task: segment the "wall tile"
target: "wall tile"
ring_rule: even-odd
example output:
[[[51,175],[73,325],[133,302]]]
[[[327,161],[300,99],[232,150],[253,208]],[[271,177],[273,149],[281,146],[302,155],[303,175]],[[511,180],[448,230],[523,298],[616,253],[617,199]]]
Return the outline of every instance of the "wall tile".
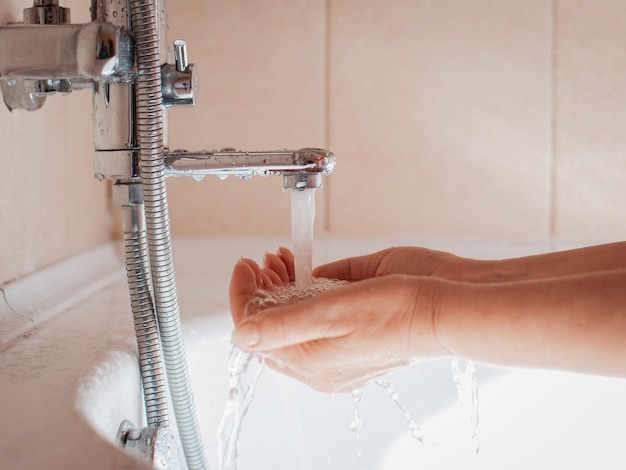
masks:
[[[274,0],[267,2],[253,2],[242,0],[217,0],[207,1],[182,0],[169,3],[170,40],[180,37],[188,40],[190,59],[200,68],[201,100],[198,107],[189,109],[175,109],[170,112],[170,147],[193,150],[232,147],[244,150],[265,150],[324,146],[324,0]],[[221,235],[288,234],[290,229],[290,197],[282,192],[282,181],[279,177],[255,178],[246,182],[231,178],[224,181],[209,177],[199,183],[187,178],[172,178],[167,182],[173,234]],[[322,189],[318,194],[318,228],[323,224],[324,214],[323,193]]]
[[[557,0],[556,17],[556,91],[556,123],[555,234],[557,238],[595,241],[626,239],[626,213],[623,208],[626,197],[626,52],[626,3],[619,0]]]
[[[421,234],[522,240],[545,238],[549,233],[551,77],[551,1],[428,1],[402,0],[391,2],[372,0],[357,2],[330,0],[330,76],[329,147],[338,155],[338,168],[329,185],[330,232],[334,234]]]
[[[89,91],[79,91],[66,97],[56,96],[49,97],[43,108],[35,112],[16,111],[10,112],[0,102],[0,147],[3,153],[0,162],[0,284],[22,276],[37,269],[112,238],[107,185],[93,179],[93,151],[91,121],[91,97]],[[29,4],[22,1],[11,1],[0,6],[0,23],[20,21],[23,8]],[[75,22],[87,21],[89,14],[86,3],[75,0],[63,4],[72,8],[72,15]]]

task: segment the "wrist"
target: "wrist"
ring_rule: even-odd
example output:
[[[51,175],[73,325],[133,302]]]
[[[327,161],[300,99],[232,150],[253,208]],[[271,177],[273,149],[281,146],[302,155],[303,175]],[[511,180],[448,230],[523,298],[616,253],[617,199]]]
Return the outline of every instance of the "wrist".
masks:
[[[528,275],[516,268],[508,265],[507,260],[480,260],[468,258],[454,257],[456,258],[444,264],[433,274],[437,277],[451,281],[479,284],[490,283],[496,283],[514,281],[523,279]]]
[[[410,326],[409,352],[411,360],[451,356],[450,351],[439,335],[438,326],[439,317],[449,291],[449,286],[456,283],[432,277],[411,277],[411,288],[412,304]]]

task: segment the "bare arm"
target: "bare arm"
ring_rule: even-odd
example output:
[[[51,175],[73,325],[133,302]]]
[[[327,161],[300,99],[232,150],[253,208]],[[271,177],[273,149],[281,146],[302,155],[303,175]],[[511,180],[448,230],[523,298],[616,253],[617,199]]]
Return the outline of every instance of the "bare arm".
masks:
[[[551,368],[606,375],[626,376],[626,269],[540,280],[495,284],[444,284],[436,310],[435,324],[436,334],[445,349],[452,354],[494,364]]]
[[[480,283],[540,279],[626,268],[626,242],[613,243],[538,255],[500,260],[477,260],[460,257],[444,252],[415,247],[399,247],[391,248],[369,255],[344,259],[318,267],[315,271],[315,276],[344,279],[352,281],[392,274],[405,274],[437,277],[450,280]]]
[[[626,242],[613,243],[523,257],[501,260],[461,261],[460,280],[471,282],[500,282],[541,279],[591,273],[619,269],[626,269]]]
[[[243,349],[265,352],[269,365],[320,390],[330,392],[349,391],[395,368],[401,367],[416,359],[436,357],[458,356],[499,365],[555,368],[595,374],[626,376],[626,269],[611,269],[512,282],[475,283],[452,281],[436,277],[401,274],[391,274],[358,281],[292,305],[276,306],[247,317],[244,306],[258,286],[269,289],[290,281],[291,254],[284,251],[278,255],[268,255],[263,269],[251,260],[242,260],[235,267],[230,291],[232,312],[236,327],[232,339]]]

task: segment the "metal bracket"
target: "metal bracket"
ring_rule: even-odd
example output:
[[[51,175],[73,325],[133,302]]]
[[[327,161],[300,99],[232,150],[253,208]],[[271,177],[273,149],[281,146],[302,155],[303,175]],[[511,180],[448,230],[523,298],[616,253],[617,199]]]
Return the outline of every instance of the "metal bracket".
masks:
[[[140,460],[148,462],[157,470],[183,470],[181,454],[176,441],[168,427],[146,428],[139,429],[135,427],[131,421],[125,420],[121,424],[117,434],[117,442],[132,455]]]

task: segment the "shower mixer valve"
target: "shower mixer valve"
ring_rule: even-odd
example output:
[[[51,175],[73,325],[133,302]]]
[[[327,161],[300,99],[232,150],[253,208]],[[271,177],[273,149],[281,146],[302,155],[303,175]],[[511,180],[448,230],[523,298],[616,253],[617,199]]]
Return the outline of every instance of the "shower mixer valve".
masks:
[[[186,41],[176,40],[171,51],[166,36],[167,15],[166,0],[91,0],[91,23],[71,24],[70,9],[59,6],[59,0],[33,0],[32,6],[24,9],[22,22],[0,26],[0,86],[5,104],[11,110],[38,110],[50,94],[67,94],[80,89],[91,89],[93,94],[94,174],[97,179],[113,181],[113,202],[121,206],[126,266],[137,343],[147,428],[137,430],[126,420],[120,428],[119,441],[129,452],[159,468],[158,462],[165,462],[156,443],[170,441],[168,393],[163,377],[168,377],[170,399],[177,423],[179,439],[188,470],[204,470],[208,468],[198,426],[182,343],[178,302],[175,287],[165,188],[165,176],[191,176],[199,180],[206,175],[214,175],[222,179],[232,175],[245,179],[258,175],[283,175],[283,188],[301,189],[322,187],[322,176],[334,171],[335,159],[331,152],[314,148],[268,151],[240,151],[230,148],[213,151],[168,151],[167,110],[174,106],[196,106],[198,94],[198,79],[195,66],[189,62]],[[165,468],[171,470],[179,467],[170,461]]]
[[[68,94],[77,89],[91,88],[94,95],[94,110],[95,176],[99,179],[140,181],[137,152],[138,147],[131,89],[137,76],[135,41],[130,18],[128,0],[91,1],[91,23],[77,25],[70,22],[70,9],[59,6],[59,0],[33,0],[33,6],[24,9],[22,22],[0,26],[0,86],[5,104],[11,110],[23,109],[32,111],[43,107],[47,96],[54,94]],[[231,149],[209,152],[169,152],[164,149],[165,175],[203,177],[206,173],[221,176],[236,175],[246,179],[257,174],[282,174],[284,188],[319,188],[322,184],[321,175],[332,173],[335,163],[334,155],[322,149],[310,149],[244,152]],[[174,63],[166,62],[171,53],[162,33],[160,39],[161,58],[162,106],[166,109],[176,106],[193,106],[197,105],[199,82],[196,67],[189,62],[186,41],[180,39],[173,42]],[[315,158],[303,165],[304,153]],[[167,148],[167,128],[163,142]],[[160,7],[156,12],[163,15],[164,9]]]

